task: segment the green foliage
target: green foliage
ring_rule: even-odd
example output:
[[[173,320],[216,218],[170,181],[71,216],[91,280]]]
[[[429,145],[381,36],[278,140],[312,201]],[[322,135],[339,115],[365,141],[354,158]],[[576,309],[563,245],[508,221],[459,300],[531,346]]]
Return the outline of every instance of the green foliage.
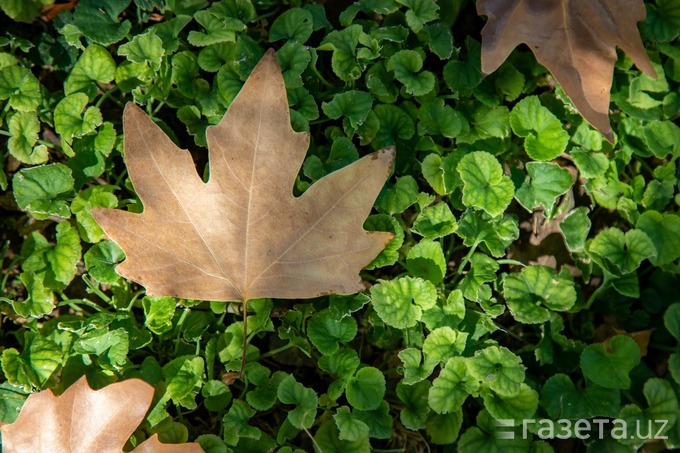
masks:
[[[665,448],[680,447],[677,387],[680,383],[680,269],[679,105],[678,0],[648,0],[640,31],[659,78],[640,74],[627,57],[617,60],[611,90],[614,143],[609,143],[579,116],[561,89],[526,49],[514,50],[496,73],[482,74],[473,2],[421,0],[360,0],[355,2],[206,0],[81,0],[47,21],[39,17],[52,0],[0,0],[0,203],[1,423],[12,423],[29,393],[49,388],[59,394],[84,374],[95,388],[136,376],[155,386],[155,399],[145,422],[133,436],[136,443],[156,433],[164,442],[196,441],[209,452],[245,451],[322,452],[417,451],[501,452],[552,451],[534,428],[521,438],[521,418],[579,419],[620,418],[632,424],[667,419]],[[363,228],[394,233],[394,237],[361,274],[368,290],[356,295],[326,295],[308,301],[258,300],[249,303],[246,333],[239,305],[152,296],[114,271],[125,255],[91,218],[94,207],[116,207],[139,213],[142,208],[124,166],[122,109],[128,101],[140,105],[180,148],[190,149],[201,175],[207,179],[206,128],[220,120],[260,57],[273,46],[283,71],[293,129],[310,133],[310,146],[293,191],[299,197],[313,182],[379,148],[395,146],[395,166]],[[633,438],[567,442],[584,451],[633,451],[647,441],[634,433]],[[498,419],[514,419],[515,427],[498,426]],[[238,377],[245,343],[245,376]]]

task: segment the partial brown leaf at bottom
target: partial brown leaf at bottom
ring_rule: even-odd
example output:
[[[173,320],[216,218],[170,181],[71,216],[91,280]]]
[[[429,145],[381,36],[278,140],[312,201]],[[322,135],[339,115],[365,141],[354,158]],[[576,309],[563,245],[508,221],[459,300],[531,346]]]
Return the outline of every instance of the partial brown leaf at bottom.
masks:
[[[84,376],[59,396],[55,396],[49,389],[29,396],[15,422],[1,427],[3,453],[51,453],[58,452],[81,453],[120,453],[130,436],[142,421],[152,401],[154,388],[140,379],[132,379],[112,384],[97,391],[91,390]],[[159,443],[155,436],[134,449],[134,453],[173,453],[177,452],[198,453],[203,451],[198,444],[167,445]]]

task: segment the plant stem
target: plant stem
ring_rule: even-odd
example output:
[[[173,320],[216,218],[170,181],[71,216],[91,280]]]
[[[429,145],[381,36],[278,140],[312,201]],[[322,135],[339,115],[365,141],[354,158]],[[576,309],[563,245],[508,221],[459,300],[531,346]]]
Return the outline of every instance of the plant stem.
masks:
[[[592,293],[585,306],[585,309],[588,310],[602,292],[610,286],[610,283],[607,277],[605,275],[603,283]]]
[[[239,376],[242,380],[244,376],[244,371],[246,360],[246,355],[248,342],[247,329],[247,305],[248,301],[243,299],[242,306],[243,328],[243,338],[242,357],[240,371]]]
[[[268,351],[260,355],[260,358],[265,358],[272,357],[276,355],[294,347],[294,343],[290,342],[278,348]]]

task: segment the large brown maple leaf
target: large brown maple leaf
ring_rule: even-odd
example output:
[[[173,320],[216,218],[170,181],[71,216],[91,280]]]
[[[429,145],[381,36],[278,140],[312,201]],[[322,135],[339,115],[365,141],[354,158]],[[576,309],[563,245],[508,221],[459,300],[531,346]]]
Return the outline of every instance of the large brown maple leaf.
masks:
[[[116,269],[119,274],[145,286],[149,295],[169,295],[183,298],[224,301],[245,301],[260,297],[307,298],[327,293],[353,293],[364,289],[357,273],[377,255],[392,237],[390,233],[364,231],[362,225],[389,173],[394,157],[392,148],[378,151],[321,179],[299,197],[294,197],[292,189],[309,144],[309,134],[292,131],[284,82],[275,54],[270,49],[257,65],[220,123],[207,129],[207,138],[210,155],[210,179],[205,184],[197,173],[190,154],[174,145],[161,129],[138,107],[129,104],[124,112],[125,159],[132,183],[144,206],[143,214],[109,209],[92,210],[94,217],[108,235],[123,248],[128,258]]]
[[[61,395],[56,397],[49,389],[30,395],[24,404],[18,417],[14,423],[2,426],[2,448],[5,453],[45,453],[62,452],[85,453],[122,453],[125,444],[133,432],[142,421],[152,401],[154,388],[142,380],[132,379],[112,384],[98,391],[91,390],[84,376]],[[132,453],[200,453],[204,451],[197,443],[171,444],[161,444],[156,434],[135,448]]]
[[[488,21],[482,31],[482,71],[488,75],[500,66],[516,46],[523,43],[529,46],[539,62],[549,70],[562,87],[584,118],[605,135],[609,141],[613,141],[613,135],[608,116],[611,88],[617,45],[626,52],[640,69],[652,77],[656,77],[656,73],[647,55],[637,29],[637,22],[644,20],[646,12],[642,0],[478,0],[476,6],[479,14],[488,16]]]

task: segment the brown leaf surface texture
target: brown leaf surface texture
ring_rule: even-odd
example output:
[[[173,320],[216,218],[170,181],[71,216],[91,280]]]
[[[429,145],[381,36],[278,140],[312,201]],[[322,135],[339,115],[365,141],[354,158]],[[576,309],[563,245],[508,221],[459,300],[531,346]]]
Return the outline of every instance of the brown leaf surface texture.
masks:
[[[125,158],[132,184],[145,207],[142,214],[106,209],[93,210],[94,217],[108,235],[124,249],[127,259],[116,269],[119,274],[145,286],[149,295],[167,295],[184,298],[223,301],[245,301],[261,297],[308,298],[331,292],[349,294],[364,289],[357,273],[377,255],[392,237],[390,233],[364,231],[362,225],[387,177],[394,159],[394,149],[383,149],[319,180],[300,197],[293,197],[292,189],[309,144],[309,134],[292,131],[284,82],[275,54],[270,49],[257,65],[220,123],[207,129],[207,138],[210,155],[210,179],[205,184],[197,173],[190,154],[178,148],[144,112],[130,103],[124,112]]]
[[[55,396],[49,389],[32,395],[27,399],[16,421],[11,424],[2,426],[2,445],[4,453],[48,453],[59,452],[82,453],[120,453],[130,436],[142,421],[151,403],[154,391],[153,387],[139,379],[132,379],[112,384],[98,391],[91,390],[84,376],[59,396]],[[191,443],[178,445],[161,444],[154,435],[135,449],[132,453],[172,453],[176,452],[199,453],[203,451],[198,444]]]
[[[550,71],[585,119],[606,136],[609,141],[614,141],[608,115],[613,71],[616,60],[616,45],[625,51],[640,69],[652,77],[656,77],[656,73],[643,46],[637,27],[637,22],[644,20],[646,14],[643,0],[480,0],[476,3],[478,14],[488,16],[488,21],[482,31],[482,71],[486,74],[492,73],[504,62],[514,48],[521,43],[527,44],[535,55],[537,60]]]

